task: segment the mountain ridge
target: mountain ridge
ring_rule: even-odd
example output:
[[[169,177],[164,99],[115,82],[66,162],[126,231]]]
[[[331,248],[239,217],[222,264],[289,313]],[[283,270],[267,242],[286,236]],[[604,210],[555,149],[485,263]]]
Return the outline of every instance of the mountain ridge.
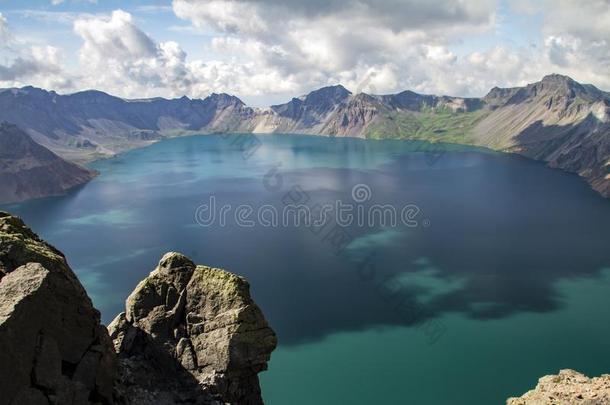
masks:
[[[580,175],[605,197],[610,196],[609,160],[610,94],[588,84],[581,84],[566,76],[551,73],[539,81],[521,87],[505,88],[493,87],[484,97],[472,98],[419,94],[409,90],[387,95],[354,94],[340,84],[322,88],[292,99],[286,103],[263,108],[250,108],[240,98],[224,93],[213,93],[203,99],[177,98],[171,99],[159,98],[126,100],[93,90],[64,95],[32,87],[0,90],[0,120],[11,121],[26,130],[34,140],[66,159],[81,163],[112,155],[168,137],[199,133],[236,132],[309,134],[377,139],[407,139],[476,145],[523,155]]]
[[[85,183],[95,177],[96,173],[92,171],[65,160],[46,148],[33,141],[29,135],[14,125],[5,122],[0,124],[0,186],[0,202],[9,203],[18,202],[29,199],[54,195],[60,195],[72,188]]]

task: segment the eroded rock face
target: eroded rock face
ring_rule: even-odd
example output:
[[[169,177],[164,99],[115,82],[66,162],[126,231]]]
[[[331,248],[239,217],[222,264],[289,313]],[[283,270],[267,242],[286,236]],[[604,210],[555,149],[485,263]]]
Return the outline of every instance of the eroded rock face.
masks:
[[[113,402],[113,386],[117,369],[116,356],[106,330],[100,323],[100,314],[93,306],[83,287],[67,264],[62,254],[41,240],[18,219],[0,211],[0,348],[0,402],[8,404],[109,404]]]
[[[589,378],[582,374],[572,370],[563,370],[557,375],[546,376],[540,379],[538,384],[535,389],[518,398],[511,398],[507,401],[507,405],[571,405],[575,404],[590,405],[605,405],[610,404],[610,375],[605,375],[595,378]]]
[[[201,403],[218,400],[223,403],[242,404],[262,404],[257,373],[266,369],[270,355],[277,343],[275,333],[268,325],[261,311],[250,297],[247,280],[222,270],[196,265],[180,253],[168,253],[161,260],[157,268],[139,284],[127,300],[125,313],[120,314],[108,327],[120,360],[120,382],[118,386],[120,402],[132,404],[141,403],[146,398],[157,403],[176,403],[180,402]]]

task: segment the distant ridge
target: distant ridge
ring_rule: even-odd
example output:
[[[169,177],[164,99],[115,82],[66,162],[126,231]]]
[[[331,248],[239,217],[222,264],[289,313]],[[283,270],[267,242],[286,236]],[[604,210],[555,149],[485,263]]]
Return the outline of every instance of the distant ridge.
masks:
[[[605,197],[610,196],[610,178],[607,171],[610,166],[610,94],[587,84],[581,84],[566,76],[553,74],[524,87],[506,88],[494,87],[485,97],[477,98],[425,95],[409,91],[387,95],[353,94],[341,85],[324,87],[284,103],[261,109],[248,107],[239,98],[226,94],[212,94],[204,99],[179,98],[170,100],[161,98],[126,100],[93,90],[66,95],[30,87],[0,90],[0,119],[14,123],[25,129],[34,140],[71,161],[84,162],[148,144],[164,137],[196,133],[235,132],[312,134],[380,139],[410,139],[478,145],[521,154],[582,176]],[[35,112],[36,120],[30,119]]]

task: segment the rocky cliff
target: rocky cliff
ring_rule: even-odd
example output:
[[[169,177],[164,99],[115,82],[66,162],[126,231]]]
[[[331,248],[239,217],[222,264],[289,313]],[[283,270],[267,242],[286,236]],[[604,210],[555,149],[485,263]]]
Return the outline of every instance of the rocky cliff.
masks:
[[[0,90],[0,118],[20,125],[38,142],[65,158],[77,162],[90,160],[147,144],[158,139],[187,133],[236,132],[313,134],[381,139],[409,139],[478,145],[519,154],[546,162],[551,166],[579,174],[604,196],[610,196],[610,95],[590,85],[580,84],[566,76],[548,75],[538,82],[515,88],[493,88],[484,98],[467,98],[418,94],[411,91],[388,95],[353,94],[340,85],[325,87],[282,104],[260,109],[249,108],[238,98],[224,94],[213,94],[203,100],[183,98],[171,100],[160,99],[126,100],[95,91],[64,95],[30,87]]]
[[[572,405],[576,404],[589,405],[605,405],[610,404],[610,375],[602,375],[601,377],[589,378],[582,374],[572,370],[562,370],[558,375],[546,376],[540,379],[537,387],[520,397],[508,399],[507,405]]]
[[[250,296],[248,283],[242,278],[222,270],[199,266],[177,253],[169,253],[162,258],[157,269],[139,284],[127,300],[125,313],[118,315],[107,330],[100,322],[100,316],[62,254],[37,236],[18,218],[0,212],[0,384],[0,404],[23,405],[68,404],[263,404],[257,374],[265,369],[277,339]]]
[[[95,172],[89,170],[61,158],[49,150],[33,141],[28,134],[17,127],[3,122],[0,126],[0,203],[6,203],[17,202],[29,199],[48,196],[59,195],[76,186],[87,182],[95,176]]]

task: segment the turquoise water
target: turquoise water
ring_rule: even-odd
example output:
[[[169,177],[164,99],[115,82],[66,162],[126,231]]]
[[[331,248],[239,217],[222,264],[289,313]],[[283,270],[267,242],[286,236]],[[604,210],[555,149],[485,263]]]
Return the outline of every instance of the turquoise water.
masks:
[[[608,373],[610,361],[608,346],[609,327],[606,314],[610,308],[608,293],[610,273],[606,271],[598,280],[583,279],[557,283],[557,291],[566,303],[567,309],[550,314],[520,314],[507,319],[479,322],[456,315],[444,316],[442,321],[447,327],[447,334],[432,346],[419,331],[413,328],[379,328],[356,332],[334,334],[320,342],[287,348],[280,347],[274,356],[270,371],[261,376],[267,404],[346,403],[362,404],[385,403],[446,404],[502,404],[505,398],[523,393],[535,385],[539,377],[568,367],[597,375]]]
[[[411,142],[373,141],[280,135],[251,138],[232,135],[177,138],[93,164],[101,176],[67,196],[2,207],[21,216],[42,236],[64,252],[108,323],[123,307],[126,297],[166,251],[179,250],[200,263],[225,268],[249,278],[253,295],[278,333],[280,344],[260,381],[267,404],[357,404],[388,403],[489,405],[533,387],[538,377],[569,367],[591,374],[610,373],[610,323],[606,315],[610,307],[610,205],[578,178],[522,158],[472,148]],[[395,207],[416,206],[415,226],[353,223],[341,229],[342,243],[337,243],[336,212],[327,227],[240,225],[234,220],[202,226],[196,220],[198,209],[213,197],[218,205],[284,208],[286,201],[300,201],[313,208],[317,203],[350,202],[368,211],[373,203]],[[366,186],[365,202],[354,201],[354,187]]]

